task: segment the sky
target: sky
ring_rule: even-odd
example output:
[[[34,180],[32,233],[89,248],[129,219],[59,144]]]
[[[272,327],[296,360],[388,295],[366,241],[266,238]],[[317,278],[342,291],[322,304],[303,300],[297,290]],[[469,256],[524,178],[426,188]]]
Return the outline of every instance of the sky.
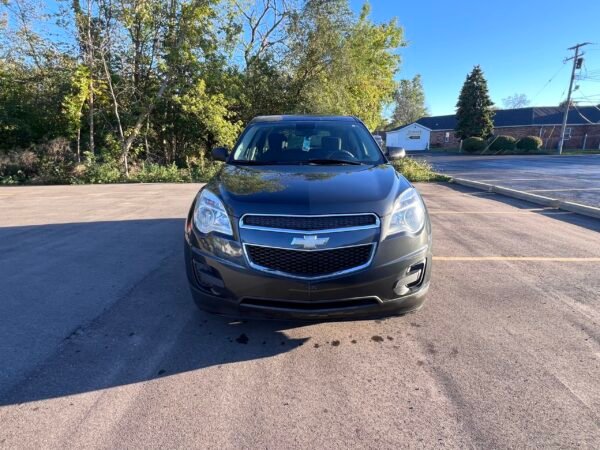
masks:
[[[370,0],[372,20],[381,23],[395,17],[403,28],[408,46],[400,50],[402,62],[397,79],[411,78],[416,74],[421,74],[428,108],[431,115],[453,114],[460,89],[467,75],[477,63],[481,65],[488,82],[491,97],[498,107],[502,107],[502,99],[514,94],[526,94],[531,101],[531,106],[554,106],[566,98],[572,62],[563,65],[564,58],[573,55],[568,48],[578,43],[589,41],[595,43],[584,48],[584,66],[581,73],[596,78],[578,81],[580,88],[574,94],[575,99],[581,98],[582,104],[600,103],[600,0],[584,1],[550,0],[504,0],[500,1],[478,0],[434,1]],[[352,8],[359,12],[364,0],[351,0]]]

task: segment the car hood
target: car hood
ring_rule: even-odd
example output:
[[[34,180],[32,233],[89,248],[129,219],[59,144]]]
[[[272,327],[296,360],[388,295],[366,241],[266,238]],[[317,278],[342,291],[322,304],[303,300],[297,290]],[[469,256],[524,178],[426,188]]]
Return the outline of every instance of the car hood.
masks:
[[[396,172],[389,163],[375,166],[351,166],[347,165],[331,166],[305,165],[275,166],[250,166],[226,165],[207,187],[222,198],[229,214],[235,217],[240,217],[246,213],[269,214],[288,214],[311,215],[373,212],[382,217],[390,213],[398,193],[410,186],[407,180]]]

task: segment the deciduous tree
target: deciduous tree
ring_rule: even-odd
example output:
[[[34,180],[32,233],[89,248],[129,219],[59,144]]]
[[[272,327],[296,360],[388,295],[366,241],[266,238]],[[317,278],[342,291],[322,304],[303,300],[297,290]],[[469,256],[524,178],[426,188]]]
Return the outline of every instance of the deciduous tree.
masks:
[[[530,101],[525,94],[514,94],[502,99],[502,103],[505,109],[511,109],[527,107],[530,103]]]
[[[399,126],[411,123],[428,114],[425,104],[425,98],[420,75],[416,75],[412,80],[408,79],[404,79],[400,81],[397,89],[394,94],[394,103],[395,107],[392,120],[392,126]]]

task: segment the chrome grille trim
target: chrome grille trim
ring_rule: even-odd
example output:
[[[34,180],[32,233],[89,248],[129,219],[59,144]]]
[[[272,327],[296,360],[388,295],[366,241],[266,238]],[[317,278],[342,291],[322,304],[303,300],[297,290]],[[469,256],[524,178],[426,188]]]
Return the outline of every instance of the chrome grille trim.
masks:
[[[239,220],[239,229],[245,229],[263,231],[286,233],[292,233],[296,234],[303,233],[307,235],[313,234],[345,232],[379,228],[380,226],[380,220],[377,214],[371,213],[358,213],[336,214],[314,215],[300,215],[278,214],[266,214],[248,213],[243,215]],[[244,217],[249,216],[289,217],[308,218],[317,217],[356,216],[363,216],[365,215],[373,216],[375,219],[375,223],[370,225],[347,227],[328,229],[306,230],[265,227],[249,225],[244,225]]]
[[[355,272],[368,267],[373,261],[377,246],[375,242],[365,244],[361,244],[323,249],[314,250],[298,249],[294,249],[250,243],[243,243],[243,250],[246,261],[251,268],[274,275],[282,276],[290,278],[305,280],[315,280],[348,274]],[[302,276],[270,269],[254,263],[249,256],[245,246],[250,245],[259,247],[272,248],[302,252],[309,252],[316,253],[324,251],[331,250],[369,245],[372,247],[368,261],[364,264],[340,271],[322,275],[314,276]]]

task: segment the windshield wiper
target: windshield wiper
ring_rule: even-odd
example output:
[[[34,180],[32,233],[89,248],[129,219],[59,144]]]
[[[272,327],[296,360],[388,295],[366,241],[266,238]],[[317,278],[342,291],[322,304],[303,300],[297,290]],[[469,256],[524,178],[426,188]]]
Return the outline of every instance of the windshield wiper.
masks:
[[[340,164],[359,165],[363,165],[363,163],[359,161],[348,160],[338,159],[310,159],[306,162],[313,164],[324,164],[322,165],[331,164],[331,165]]]
[[[244,160],[235,160],[231,161],[231,164],[238,165],[303,165],[307,164],[328,165],[339,165],[343,164],[354,165],[364,165],[365,163],[358,161],[347,160],[337,159],[309,159],[307,160],[298,160],[266,161]]]

